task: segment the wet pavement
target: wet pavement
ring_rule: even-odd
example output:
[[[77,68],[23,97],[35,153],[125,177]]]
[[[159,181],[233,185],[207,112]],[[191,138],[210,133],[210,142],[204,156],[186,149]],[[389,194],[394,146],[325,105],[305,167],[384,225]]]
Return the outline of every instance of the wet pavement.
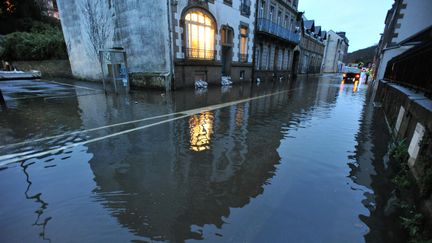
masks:
[[[384,215],[385,201],[391,190],[380,175],[385,169],[388,135],[380,109],[374,108],[365,84],[343,83],[338,75],[325,75],[318,77],[303,78],[285,83],[263,83],[251,86],[247,84],[226,88],[214,87],[206,91],[183,90],[168,94],[152,91],[134,92],[127,96],[105,95],[99,85],[65,81],[4,81],[0,84],[7,106],[0,114],[0,234],[0,242],[92,242],[161,241],[178,242],[202,240],[213,242],[390,242],[402,241],[397,228]]]

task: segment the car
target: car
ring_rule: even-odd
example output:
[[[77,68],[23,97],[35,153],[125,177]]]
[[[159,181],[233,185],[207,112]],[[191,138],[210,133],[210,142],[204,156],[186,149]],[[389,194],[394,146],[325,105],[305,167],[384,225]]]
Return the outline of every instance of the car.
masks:
[[[360,76],[361,70],[356,67],[349,67],[347,66],[343,68],[343,79],[346,80],[358,81],[360,78]]]

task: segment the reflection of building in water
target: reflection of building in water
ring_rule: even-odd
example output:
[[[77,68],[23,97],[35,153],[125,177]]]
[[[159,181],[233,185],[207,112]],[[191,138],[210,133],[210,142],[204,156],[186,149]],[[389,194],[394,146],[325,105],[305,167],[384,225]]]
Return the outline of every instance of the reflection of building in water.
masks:
[[[390,138],[389,134],[386,133],[387,127],[382,110],[374,108],[371,96],[372,91],[367,93],[365,105],[362,112],[360,127],[356,137],[357,144],[355,153],[348,158],[352,161],[349,164],[351,170],[349,176],[356,185],[352,188],[364,187],[364,198],[362,202],[367,209],[371,212],[368,216],[362,215],[358,217],[368,226],[369,232],[364,236],[366,242],[406,242],[403,235],[402,231],[398,230],[400,226],[398,225],[399,219],[396,217],[389,216],[387,202],[392,196],[392,188],[391,183],[386,176],[381,176],[388,173],[386,164],[387,148]]]
[[[254,198],[263,193],[265,185],[274,174],[280,159],[277,150],[287,130],[281,131],[298,113],[306,114],[314,106],[317,92],[317,81],[302,86],[306,91],[293,94],[282,93],[247,103],[243,103],[200,114],[171,123],[163,124],[147,129],[91,144],[88,150],[95,155],[90,162],[98,187],[95,191],[96,198],[122,226],[127,227],[133,234],[159,240],[182,242],[188,239],[202,239],[202,232],[192,232],[191,227],[211,224],[221,228],[231,209],[244,207]],[[89,110],[86,105],[80,103],[84,121],[94,121],[93,116],[101,115]],[[124,114],[115,109],[104,108],[107,117]],[[122,112],[136,115],[142,112],[133,107]],[[176,100],[197,102],[193,99],[185,99],[177,94]],[[233,87],[232,94],[242,87]],[[204,98],[212,99],[210,91]],[[185,108],[176,102],[177,109]],[[313,96],[305,100],[305,95]]]
[[[212,112],[207,111],[200,114],[191,116],[189,120],[190,132],[190,138],[191,150],[196,151],[201,151],[210,149],[210,144],[211,136],[213,132],[213,116]]]

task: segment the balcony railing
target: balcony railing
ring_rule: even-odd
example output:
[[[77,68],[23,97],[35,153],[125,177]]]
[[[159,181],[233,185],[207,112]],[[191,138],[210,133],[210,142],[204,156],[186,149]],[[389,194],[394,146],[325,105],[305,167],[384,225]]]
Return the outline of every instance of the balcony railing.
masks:
[[[267,19],[262,18],[258,18],[258,31],[263,32],[265,32],[283,39],[290,42],[297,44],[300,42],[300,34],[292,31],[273,22]]]
[[[189,59],[209,60],[214,60],[215,55],[216,51],[214,50],[208,50],[192,48],[186,48],[186,58]]]
[[[241,3],[240,7],[240,11],[243,16],[250,16],[250,11],[251,13],[250,6],[251,6],[250,1],[245,1]]]
[[[240,54],[240,62],[245,63],[248,61],[248,55],[246,54]]]

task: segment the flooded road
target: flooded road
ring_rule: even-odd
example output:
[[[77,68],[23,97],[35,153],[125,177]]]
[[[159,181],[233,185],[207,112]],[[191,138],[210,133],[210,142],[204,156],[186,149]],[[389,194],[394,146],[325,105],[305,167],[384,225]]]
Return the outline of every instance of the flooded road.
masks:
[[[230,88],[211,88],[207,91],[181,90],[168,95],[153,91],[133,93],[129,96],[105,95],[98,85],[44,81],[9,81],[0,83],[8,108],[0,114],[0,222],[0,242],[102,242],[147,242],[151,241],[190,242],[202,240],[213,242],[381,242],[389,240],[398,242],[397,229],[382,216],[384,206],[381,199],[390,193],[379,175],[385,166],[388,136],[381,111],[373,106],[368,97],[367,85],[344,83],[335,75],[304,78],[286,83],[262,83],[258,86],[241,85]]]

